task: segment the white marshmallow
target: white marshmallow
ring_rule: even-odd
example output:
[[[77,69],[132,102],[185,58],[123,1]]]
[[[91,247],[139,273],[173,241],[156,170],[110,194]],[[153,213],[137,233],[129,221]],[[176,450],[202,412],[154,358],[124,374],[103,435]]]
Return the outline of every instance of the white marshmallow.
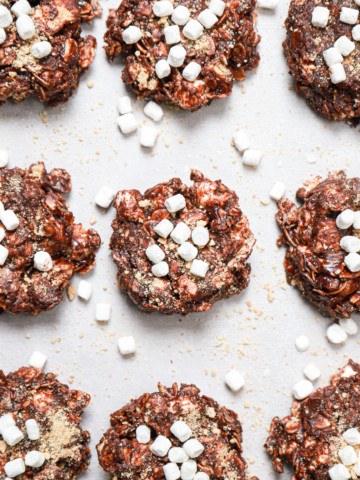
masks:
[[[95,197],[95,203],[102,208],[106,208],[105,209],[109,207],[113,201],[116,195],[116,191],[111,188],[107,186],[103,185],[100,189]]]
[[[203,27],[199,21],[192,19],[191,19],[184,27],[182,32],[185,37],[193,41],[198,39],[203,33]]]
[[[169,213],[174,213],[186,207],[186,202],[185,197],[181,194],[176,194],[176,195],[169,197],[166,199],[164,204]]]
[[[340,229],[346,229],[352,226],[355,216],[354,211],[350,210],[351,209],[346,209],[337,216],[336,221],[336,226]]]
[[[334,47],[331,47],[324,51],[323,54],[324,60],[328,67],[331,67],[332,65],[342,63],[343,59],[342,55],[338,49]]]
[[[351,366],[347,365],[343,370],[341,374],[341,377],[344,378],[349,378],[357,374],[357,372],[353,370]]]
[[[280,0],[258,0],[257,5],[258,7],[267,9],[271,10],[275,10],[277,8],[279,1]]]
[[[205,278],[207,273],[209,269],[209,264],[206,262],[201,260],[195,259],[194,259],[191,265],[190,272],[192,274],[199,277],[204,278]]]
[[[183,65],[185,59],[186,53],[186,52],[185,48],[179,45],[177,45],[170,48],[167,61],[169,65],[175,67],[179,67]]]
[[[7,248],[2,245],[0,245],[0,264],[2,267],[5,263],[8,257],[9,252]]]
[[[357,253],[350,253],[344,257],[344,262],[347,267],[351,272],[355,273],[360,271],[360,255]]]
[[[326,7],[320,6],[316,6],[313,11],[312,14],[312,18],[311,22],[313,26],[319,28],[323,28],[327,25],[329,18],[330,11]]]
[[[358,331],[358,326],[356,322],[353,319],[349,318],[343,318],[339,320],[339,323],[342,329],[350,336],[356,335]]]
[[[354,211],[354,217],[353,226],[355,230],[360,229],[360,211],[356,211],[355,213]]]
[[[168,16],[172,14],[174,10],[173,5],[170,1],[166,0],[161,0],[159,1],[154,3],[152,9],[155,16],[160,17]]]
[[[233,141],[237,150],[241,153],[242,153],[250,147],[250,143],[249,138],[247,134],[244,130],[239,130],[233,134]]]
[[[28,363],[29,363],[29,366],[41,369],[43,369],[47,361],[47,356],[44,354],[38,351],[34,351],[31,356]]]
[[[92,294],[92,290],[93,288],[91,283],[87,281],[83,280],[82,279],[79,283],[78,288],[78,296],[83,300],[88,301],[90,298]]]
[[[353,465],[357,460],[357,456],[355,451],[353,447],[349,445],[338,451],[338,455],[340,459],[344,465]]]
[[[359,13],[360,12],[356,9],[346,7],[342,7],[341,9],[340,16],[340,21],[351,25],[355,25],[357,21]]]
[[[38,270],[42,272],[46,272],[50,271],[53,267],[53,262],[51,257],[49,253],[44,251],[40,251],[35,253],[34,258],[34,267]]]
[[[46,57],[50,55],[52,48],[51,43],[47,41],[42,41],[34,44],[31,51],[33,56],[38,59],[41,59]]]
[[[352,39],[356,41],[360,41],[360,26],[359,24],[355,26],[354,26],[352,30]]]
[[[161,107],[156,103],[154,101],[150,101],[145,105],[144,110],[144,114],[150,118],[155,122],[158,122],[162,120],[163,116],[163,111]]]
[[[158,277],[162,277],[166,276],[169,272],[169,268],[168,264],[164,261],[160,262],[160,263],[153,265],[151,271],[154,276]]]
[[[122,34],[123,41],[128,45],[137,43],[142,37],[142,33],[139,27],[131,25],[124,30]]]
[[[313,391],[313,387],[312,383],[308,380],[302,380],[298,382],[293,386],[293,394],[296,400],[301,400],[309,396]]]
[[[208,5],[209,10],[219,17],[220,17],[223,15],[225,8],[226,5],[224,1],[220,0],[211,0],[209,6]]]
[[[167,61],[168,60],[162,59],[158,61],[155,66],[155,70],[157,77],[161,79],[166,77],[170,74],[171,70],[170,66]]]
[[[184,69],[182,73],[182,76],[187,80],[191,82],[195,81],[199,75],[201,71],[201,67],[198,63],[193,61],[188,64]]]
[[[161,248],[156,244],[153,244],[148,247],[147,246],[146,253],[145,251],[147,257],[152,263],[156,264],[161,262],[165,258],[165,254]]]
[[[16,426],[11,426],[9,427],[3,431],[2,436],[4,441],[10,446],[14,446],[24,439],[24,436],[20,429]]]
[[[44,464],[45,460],[44,454],[38,451],[31,451],[26,454],[25,459],[25,465],[35,468],[39,468],[40,467]]]
[[[138,426],[136,430],[136,439],[139,443],[144,444],[145,444],[149,443],[151,436],[151,429],[146,425],[140,425],[142,426]]]
[[[140,144],[144,147],[149,148],[153,148],[156,142],[158,136],[158,132],[157,128],[150,126],[144,125],[141,127],[140,134]]]
[[[197,472],[194,477],[194,480],[210,480],[209,474],[208,476],[205,472]]]
[[[359,445],[360,443],[360,435],[359,431],[355,428],[349,428],[351,429],[347,429],[342,435],[347,444],[354,446],[355,445]]]
[[[0,27],[0,46],[6,39],[6,33],[4,29],[5,28]]]
[[[192,434],[192,432],[190,428],[184,421],[180,420],[174,422],[170,428],[170,430],[174,436],[180,440],[182,442],[184,442],[190,438]]]
[[[135,353],[136,351],[136,345],[135,340],[133,336],[125,336],[127,337],[123,337],[118,340],[119,352],[120,350],[121,355],[130,355]]]
[[[154,231],[161,237],[163,238],[167,238],[173,229],[174,228],[171,222],[167,219],[163,219],[154,227]]]
[[[286,188],[283,182],[279,181],[278,181],[274,183],[270,191],[270,196],[273,200],[277,201],[284,197],[286,190]]]
[[[346,80],[346,73],[342,64],[335,64],[330,67],[329,72],[330,70],[330,77],[331,81],[333,84],[337,84],[342,82]]]
[[[16,21],[16,26],[19,37],[24,40],[28,40],[34,37],[36,32],[34,23],[31,17],[27,15],[21,15]]]
[[[133,110],[130,97],[128,96],[120,96],[117,102],[117,108],[120,115],[124,115],[124,114],[132,112]]]
[[[180,447],[174,447],[169,450],[168,455],[170,462],[179,463],[184,463],[184,462],[189,460],[189,458],[184,449]]]
[[[344,343],[347,339],[347,335],[345,331],[338,324],[334,323],[327,328],[326,335],[329,341],[330,342],[336,344]]]
[[[218,19],[216,15],[209,9],[205,9],[199,14],[197,18],[200,23],[207,29],[211,28],[217,23]]]
[[[4,467],[6,475],[11,478],[13,478],[24,473],[25,471],[25,464],[22,458],[18,458],[16,459],[6,463]]]
[[[206,246],[209,241],[209,231],[206,227],[200,226],[196,226],[192,232],[192,239],[194,244],[200,246]]]
[[[4,230],[1,226],[0,228],[0,242],[4,240],[2,239],[4,239],[6,234],[5,233],[5,228]]]
[[[177,464],[175,463],[168,463],[163,466],[163,470],[166,480],[176,480],[180,478],[180,470]]]
[[[0,168],[6,167],[8,163],[8,152],[6,150],[2,149],[0,151]]]
[[[239,374],[241,373],[234,369],[228,372],[225,376],[225,383],[233,392],[237,392],[241,390],[245,384],[245,380],[242,374]]]
[[[298,336],[295,341],[295,345],[298,351],[302,352],[306,351],[309,347],[310,342],[308,337],[304,335],[300,335],[302,336]]]
[[[110,320],[111,316],[111,304],[105,303],[98,303],[96,304],[95,315],[95,319],[98,321],[102,322],[106,322]]]
[[[192,480],[194,477],[197,470],[197,465],[195,461],[193,460],[188,460],[181,465],[181,480]]]
[[[191,234],[191,230],[190,229],[185,223],[181,222],[179,222],[171,233],[170,235],[173,240],[177,243],[181,245],[182,244],[188,240]]]
[[[254,149],[247,149],[244,153],[242,159],[242,163],[245,165],[250,166],[254,166],[254,167],[258,166],[263,155],[262,151]]]
[[[331,480],[349,480],[351,476],[349,470],[342,464],[337,464],[328,470],[329,477],[330,475]]]
[[[30,440],[37,440],[40,438],[40,434],[39,427],[35,419],[30,419],[25,422],[26,432],[27,430],[27,435]]]
[[[158,435],[155,440],[150,447],[151,452],[155,455],[160,457],[164,457],[168,452],[172,445],[169,439],[162,435]]]
[[[321,371],[312,363],[309,363],[304,369],[303,371],[305,376],[312,382],[313,382],[318,379],[321,375]]]
[[[12,231],[16,229],[19,225],[19,220],[15,213],[11,210],[5,210],[0,213],[0,219],[4,226],[5,226],[6,230]]]
[[[341,238],[340,243],[341,248],[347,252],[350,253],[358,252],[360,249],[360,238],[353,236],[345,236]]]
[[[178,25],[172,25],[164,28],[164,30],[165,40],[167,44],[175,44],[181,41],[180,33],[180,30]]]
[[[0,5],[0,27],[5,28],[9,27],[13,20],[13,18],[9,9],[2,5]]]
[[[190,17],[190,13],[188,9],[188,8],[183,5],[180,5],[175,8],[171,17],[171,20],[176,24],[182,26],[186,24]]]
[[[203,453],[204,449],[204,446],[196,439],[189,439],[183,444],[183,448],[187,455],[191,458],[196,458]]]
[[[138,126],[138,123],[133,113],[128,113],[119,117],[117,121],[120,129],[123,134],[128,134],[133,132],[137,130]]]
[[[184,242],[178,249],[178,253],[180,257],[187,261],[187,262],[192,260],[196,257],[198,253],[198,249],[193,245],[189,242]]]
[[[355,49],[355,45],[347,36],[344,35],[337,39],[333,46],[338,49],[343,56],[347,56]]]
[[[20,17],[22,15],[26,15],[30,14],[32,10],[31,6],[27,0],[19,0],[11,6],[11,10],[16,17]]]
[[[3,432],[10,427],[15,426],[16,426],[15,420],[13,418],[12,414],[8,413],[0,417],[0,434],[3,435]]]

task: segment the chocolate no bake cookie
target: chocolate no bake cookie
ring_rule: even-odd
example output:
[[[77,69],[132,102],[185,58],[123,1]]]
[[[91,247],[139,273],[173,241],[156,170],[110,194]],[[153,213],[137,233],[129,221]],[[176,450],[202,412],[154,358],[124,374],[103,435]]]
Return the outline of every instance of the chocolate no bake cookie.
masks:
[[[242,428],[235,413],[208,397],[200,395],[199,389],[193,385],[173,385],[171,389],[159,385],[159,392],[145,394],[111,415],[111,427],[104,435],[97,447],[100,465],[115,480],[144,480],[150,477],[156,480],[167,478],[179,478],[181,472],[181,479],[208,480],[219,480],[232,479],[243,480],[247,478],[246,463],[242,456]]]
[[[359,243],[360,233],[360,224],[351,222],[347,225],[343,225],[339,228],[338,216],[343,212],[353,215],[360,210],[360,178],[347,178],[344,172],[333,172],[325,179],[317,177],[305,183],[304,187],[297,190],[297,198],[302,204],[299,208],[289,199],[283,198],[278,203],[279,210],[276,216],[279,225],[282,231],[282,235],[279,240],[279,245],[285,244],[287,249],[284,264],[288,283],[299,288],[303,296],[319,309],[323,315],[336,318],[347,318],[353,313],[360,313],[360,271],[351,271],[347,264],[349,249],[345,250],[347,237],[355,243]]]
[[[28,6],[23,5],[14,11],[9,10],[24,1],[1,0],[0,5],[3,24],[0,20],[1,27],[5,27],[5,40],[0,43],[0,105],[10,99],[17,103],[32,95],[42,102],[47,102],[49,106],[54,106],[67,100],[78,86],[79,76],[86,71],[94,59],[96,47],[96,39],[91,36],[82,37],[80,24],[84,21],[93,19],[102,12],[97,0],[29,0]],[[5,6],[10,15],[6,22],[6,11]],[[19,16],[19,12],[29,12]]]
[[[60,383],[54,374],[45,374],[40,369],[23,367],[17,371],[6,375],[0,369],[0,478],[13,477],[40,480],[74,480],[88,467],[90,452],[88,445],[90,435],[80,427],[81,416],[84,408],[89,404],[90,396],[80,391],[69,390],[68,386]]]
[[[270,433],[265,446],[272,459],[273,467],[277,473],[283,473],[284,462],[291,465],[295,473],[296,480],[347,480],[351,478],[355,479],[360,475],[358,456],[360,448],[360,365],[350,360],[348,364],[337,374],[332,377],[330,385],[317,390],[304,400],[293,402],[290,415],[282,419],[275,417],[272,421]]]
[[[189,110],[194,111],[209,103],[215,98],[222,98],[230,95],[235,81],[245,81],[245,71],[255,69],[259,62],[259,55],[256,48],[260,40],[255,28],[255,0],[237,0],[215,1],[209,15],[209,0],[198,0],[174,1],[165,16],[155,16],[153,9],[162,3],[151,0],[123,0],[117,9],[111,9],[107,22],[108,30],[105,35],[107,57],[112,60],[121,53],[125,58],[125,67],[122,75],[123,79],[133,90],[139,98],[151,98],[159,102],[165,102]],[[170,49],[176,45],[185,49],[186,56],[168,66],[167,62]],[[164,27],[173,27],[176,31],[178,25],[180,31],[171,32],[170,44],[166,43]],[[209,26],[207,19],[213,25],[202,30],[202,26],[197,20],[204,9],[208,13],[202,22]],[[136,36],[125,37],[127,41],[133,42],[141,36],[135,43],[125,43],[123,34],[131,26]],[[171,9],[180,6],[185,11],[175,17]],[[184,33],[190,24],[190,31],[187,38]]]
[[[92,269],[95,265],[95,253],[100,244],[100,236],[92,229],[85,231],[81,224],[75,224],[73,215],[68,210],[63,194],[71,190],[70,175],[63,169],[54,169],[47,174],[44,164],[40,162],[33,165],[27,170],[16,168],[11,169],[5,168],[0,169],[0,235],[2,239],[0,246],[0,310],[12,313],[28,313],[35,315],[42,311],[50,310],[62,300],[64,291],[75,271],[83,273]]]
[[[219,181],[212,181],[204,177],[200,172],[193,170],[190,178],[195,182],[190,188],[177,177],[147,190],[143,195],[137,190],[119,191],[115,199],[116,219],[112,222],[113,233],[110,246],[113,252],[113,258],[118,267],[118,281],[120,289],[127,293],[140,310],[147,312],[159,311],[168,314],[176,313],[185,314],[194,311],[205,311],[211,309],[216,301],[238,294],[248,285],[250,276],[250,265],[246,262],[250,255],[255,241],[247,219],[240,209],[237,194]]]
[[[360,30],[353,31],[355,23],[359,25],[359,18],[350,24],[346,18],[341,17],[343,7],[358,10],[359,6],[352,0],[327,0],[320,2],[316,0],[291,0],[286,26],[287,35],[283,44],[290,73],[295,79],[295,87],[297,92],[304,97],[309,105],[317,112],[329,119],[339,121],[343,120],[355,125],[359,124],[360,114],[359,66],[360,54]],[[313,26],[321,24],[318,19],[313,19],[314,7],[328,9],[328,19],[326,23],[326,11],[323,26]],[[332,65],[336,65],[333,72]],[[341,38],[340,42],[335,44]]]

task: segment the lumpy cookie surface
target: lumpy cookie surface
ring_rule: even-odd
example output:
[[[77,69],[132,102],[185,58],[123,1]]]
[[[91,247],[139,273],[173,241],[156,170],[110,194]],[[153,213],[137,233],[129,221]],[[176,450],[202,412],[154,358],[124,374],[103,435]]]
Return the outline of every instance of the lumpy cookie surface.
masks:
[[[6,39],[0,46],[0,105],[10,99],[17,103],[28,97],[33,96],[42,102],[47,102],[49,106],[54,106],[67,100],[78,86],[80,75],[86,71],[95,58],[96,40],[93,36],[82,37],[80,24],[84,21],[92,19],[101,14],[101,9],[96,0],[29,0],[32,7],[31,17],[35,25],[36,35],[29,40],[24,40],[19,36],[16,26],[16,16],[12,15],[14,20],[9,27],[5,28],[6,34]],[[41,59],[35,58],[32,54],[32,47],[36,42],[49,41],[51,45],[51,54]],[[10,8],[16,2],[12,0],[1,0],[0,5]]]
[[[159,102],[165,102],[192,111],[196,110],[209,103],[215,98],[222,98],[230,95],[235,82],[245,80],[245,71],[255,69],[259,62],[259,55],[256,48],[260,40],[255,28],[256,15],[254,12],[256,0],[227,0],[225,11],[212,28],[204,30],[203,35],[194,41],[188,39],[182,34],[179,44],[187,50],[185,61],[182,67],[171,67],[171,74],[167,77],[159,80],[155,71],[155,62],[167,58],[169,50],[173,45],[167,45],[164,36],[164,27],[174,25],[170,16],[158,18],[153,13],[154,0],[124,0],[117,9],[111,10],[107,21],[108,30],[105,35],[107,57],[111,60],[121,54],[126,58],[123,73],[123,79],[133,90],[139,98],[151,98]],[[182,2],[175,0],[173,6],[184,5],[190,10],[191,18],[196,19],[200,12],[207,8],[209,2],[205,0],[191,0]],[[139,27],[143,35],[139,42],[128,46],[122,39],[123,31],[131,25]],[[192,61],[199,63],[202,71],[195,82],[187,81],[181,73],[187,64]]]
[[[340,247],[340,239],[346,235],[359,236],[360,232],[352,227],[341,231],[336,225],[336,217],[347,208],[357,212],[360,208],[360,178],[347,178],[344,172],[330,173],[326,179],[316,177],[306,183],[304,187],[297,190],[297,199],[303,204],[298,208],[291,200],[284,198],[278,202],[279,210],[276,217],[282,232],[279,244],[283,244],[287,247],[284,265],[288,283],[299,288],[303,296],[319,309],[323,315],[336,318],[347,318],[353,313],[360,313],[360,272],[351,272],[344,263],[344,259],[347,253]]]
[[[100,237],[94,229],[84,230],[81,224],[75,224],[73,214],[69,212],[63,194],[71,190],[70,175],[63,169],[54,169],[48,174],[43,163],[33,164],[28,170],[16,168],[10,169],[4,168],[0,169],[0,199],[6,210],[12,210],[19,219],[19,226],[13,231],[5,231],[5,237],[1,243],[9,252],[7,259],[0,269],[0,309],[10,313],[28,313],[35,315],[42,311],[50,310],[62,300],[64,290],[75,272],[87,272],[95,266],[95,253],[100,244]],[[39,251],[45,251],[52,257],[53,268],[45,273],[34,268],[34,254]]]
[[[174,436],[170,429],[175,422],[180,420],[186,424],[192,431],[190,438],[198,440],[204,447],[203,453],[194,459],[197,464],[197,471],[206,473],[213,480],[237,479],[241,480],[248,478],[246,470],[247,465],[242,456],[242,429],[236,414],[232,411],[219,405],[215,400],[205,396],[201,396],[198,388],[193,385],[180,385],[174,384],[171,389],[159,385],[159,392],[145,394],[111,415],[111,427],[104,435],[97,447],[100,464],[104,470],[110,474],[114,480],[144,480],[149,477],[150,472],[153,479],[164,479],[163,467],[169,462],[168,455],[160,457],[152,453],[150,448],[157,436],[161,435],[169,439],[173,447],[182,447],[183,443]],[[136,438],[136,428],[143,425],[151,429],[151,437],[148,443],[144,444],[139,443]],[[255,476],[251,479],[257,480]]]
[[[184,314],[194,311],[205,311],[211,309],[216,301],[238,294],[249,284],[250,265],[246,262],[250,255],[255,241],[247,219],[240,209],[237,194],[219,181],[208,180],[200,172],[192,170],[191,177],[194,183],[190,188],[177,177],[149,189],[143,194],[136,190],[119,191],[115,200],[116,217],[112,224],[113,233],[110,244],[114,260],[118,267],[118,283],[121,290],[126,292],[139,309],[148,312],[159,311],[166,314],[179,313]],[[167,219],[175,226],[182,221],[192,230],[199,225],[209,229],[210,241],[206,246],[200,248],[196,258],[209,264],[209,269],[204,279],[190,274],[191,262],[184,261],[178,254],[178,245],[169,237],[165,239],[156,234],[154,229],[162,219]],[[151,270],[152,265],[145,253],[148,246],[156,243],[165,252],[165,260],[169,266],[169,274],[161,278],[155,277]],[[170,197],[177,194],[182,194],[187,202],[185,208],[174,214],[169,213],[165,206],[165,201]]]

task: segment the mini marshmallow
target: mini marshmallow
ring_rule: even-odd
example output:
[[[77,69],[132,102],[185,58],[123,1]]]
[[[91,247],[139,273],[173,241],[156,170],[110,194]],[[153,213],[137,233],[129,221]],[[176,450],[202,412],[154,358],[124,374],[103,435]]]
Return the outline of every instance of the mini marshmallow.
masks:
[[[225,376],[225,383],[233,392],[237,392],[241,390],[245,384],[245,380],[243,376],[237,370],[233,369],[228,372]]]
[[[357,456],[355,451],[353,447],[349,445],[338,451],[338,455],[340,459],[344,465],[353,465],[357,460]]]
[[[42,272],[46,272],[50,271],[53,267],[53,262],[51,257],[49,253],[44,251],[40,251],[35,253],[34,258],[34,267],[38,270]]]
[[[165,258],[165,254],[161,248],[156,244],[153,244],[148,247],[147,246],[146,253],[145,251],[147,257],[152,263],[156,264],[161,262]]]
[[[174,422],[170,428],[171,433],[182,442],[186,441],[191,437],[192,433],[191,429],[190,428],[184,421],[179,420]]]
[[[279,1],[280,0],[258,0],[257,5],[258,7],[267,9],[271,10],[275,10],[277,8]]]
[[[210,480],[209,474],[208,476],[205,472],[197,472],[194,477],[194,480]]]
[[[133,110],[130,97],[128,96],[120,96],[117,102],[117,108],[120,115],[124,115],[124,114],[132,112]]]
[[[17,426],[10,426],[3,431],[2,436],[4,441],[10,446],[14,446],[24,439],[24,435],[21,431]]]
[[[181,222],[179,222],[171,233],[170,235],[173,240],[177,243],[181,245],[182,244],[188,240],[191,234],[191,230],[190,229],[185,223]]]
[[[220,17],[223,15],[225,8],[226,5],[224,1],[220,0],[211,0],[209,6],[208,5],[209,10],[219,17]]]
[[[258,166],[263,155],[262,151],[254,149],[247,149],[244,153],[242,159],[242,163],[245,165],[250,166],[254,166],[254,167]]]
[[[347,36],[344,35],[337,39],[333,46],[338,49],[343,56],[347,56],[355,49],[355,45]]]
[[[192,480],[194,477],[197,470],[197,465],[195,461],[193,460],[188,460],[181,465],[181,480]]]
[[[334,47],[331,47],[323,52],[323,56],[326,64],[329,67],[333,66],[331,65],[342,63],[343,59],[342,55],[338,49]]]
[[[78,288],[78,296],[83,300],[88,301],[90,298],[92,294],[92,285],[90,282],[83,280],[82,279],[79,283]]]
[[[216,15],[209,9],[205,9],[199,14],[197,18],[200,23],[207,29],[211,28],[217,23],[218,19]]]
[[[158,61],[155,66],[155,70],[157,77],[161,79],[166,77],[170,74],[171,70],[170,66],[166,60],[164,59],[162,59]]]
[[[196,257],[198,253],[198,249],[193,245],[189,242],[184,242],[178,249],[178,253],[181,258],[188,262],[192,260]]]
[[[136,345],[135,340],[133,336],[125,336],[127,337],[123,337],[118,340],[119,352],[120,350],[121,355],[130,355],[135,353],[136,351]]]
[[[309,347],[310,342],[308,337],[304,335],[300,335],[302,336],[298,336],[295,341],[295,345],[297,349],[299,352],[303,352],[307,350]]]
[[[323,28],[327,25],[329,18],[330,11],[325,7],[320,6],[316,6],[313,11],[312,13],[312,17],[311,22],[313,26],[319,28]]]
[[[13,20],[13,18],[9,9],[2,5],[0,5],[0,27],[5,28],[9,27]]]
[[[47,356],[44,354],[38,351],[34,351],[31,356],[28,363],[29,363],[29,366],[41,369],[43,369],[47,361]]]
[[[209,241],[209,231],[206,227],[200,226],[196,226],[192,232],[192,240],[195,245],[202,246],[206,246]]]
[[[318,379],[321,375],[321,371],[312,363],[309,363],[304,369],[303,371],[305,376],[312,382],[313,382]]]
[[[351,366],[347,365],[346,365],[344,369],[342,370],[341,377],[344,378],[348,378],[353,376],[357,374],[358,373],[354,370],[353,370]]]
[[[169,450],[168,455],[170,462],[179,463],[184,463],[184,462],[189,460],[189,458],[184,449],[180,447],[174,447]]]
[[[192,274],[199,277],[204,278],[205,278],[209,268],[209,264],[206,262],[201,260],[195,259],[194,259],[191,265],[190,272]]]
[[[357,253],[350,253],[344,258],[344,262],[347,267],[351,272],[355,273],[360,271],[360,255]]]
[[[150,447],[151,452],[155,455],[160,457],[164,457],[168,452],[172,445],[169,439],[162,435],[158,435],[155,440]]]
[[[351,25],[355,25],[357,21],[359,13],[360,12],[356,9],[346,7],[342,7],[341,9],[340,16],[340,21]]]
[[[109,207],[113,201],[116,195],[116,191],[109,187],[104,185],[100,189],[95,197],[95,203],[102,208],[106,208],[105,209]]]
[[[151,429],[146,425],[140,425],[142,426],[138,426],[136,430],[136,439],[139,443],[144,444],[145,444],[149,443],[151,436]]]
[[[161,107],[156,103],[154,101],[150,101],[145,105],[144,110],[144,114],[150,118],[155,122],[158,122],[162,120],[163,116],[163,111]]]
[[[347,430],[342,434],[342,435],[347,444],[354,446],[355,445],[359,445],[360,443],[360,435],[359,431],[355,428],[351,428]]]
[[[48,56],[51,53],[52,49],[51,43],[47,41],[42,41],[34,44],[31,51],[33,56],[38,59],[41,59]]]
[[[43,453],[34,450],[27,453],[25,457],[25,465],[35,468],[39,468],[40,467],[44,464],[45,460]]]
[[[18,458],[16,459],[6,463],[4,467],[6,475],[11,478],[13,478],[24,473],[25,471],[25,464],[22,458]]]
[[[0,168],[6,167],[8,163],[8,152],[5,150],[1,149],[0,152]]]
[[[30,14],[32,10],[31,6],[27,0],[18,0],[11,8],[12,13],[17,17],[21,17],[19,16],[24,15]]]
[[[330,475],[331,480],[349,480],[351,476],[349,470],[342,464],[337,464],[328,470],[329,477]]]
[[[180,470],[177,464],[175,463],[168,463],[163,466],[163,470],[166,480],[176,480],[180,478]]]
[[[335,64],[330,67],[330,77],[331,81],[333,84],[337,84],[342,82],[346,80],[346,74],[344,68],[342,64]]]
[[[27,15],[21,15],[16,21],[16,26],[19,37],[24,40],[28,40],[34,37],[36,32],[34,23],[31,17]]]
[[[7,429],[13,426],[16,426],[15,420],[13,418],[12,414],[8,413],[0,417],[0,434],[3,435],[3,432]]]
[[[169,272],[169,268],[168,264],[164,261],[154,264],[151,270],[152,274],[157,277],[162,277],[166,276]]]
[[[128,45],[137,43],[142,37],[142,33],[139,27],[131,25],[124,30],[122,34],[123,41]]]
[[[174,228],[171,222],[167,219],[160,220],[162,221],[154,227],[154,230],[159,236],[163,238],[167,238],[173,229]]]
[[[183,5],[178,5],[174,10],[172,14],[171,19],[175,24],[182,26],[186,24],[190,17],[190,13],[188,9],[188,8]]]
[[[174,10],[173,4],[170,1],[166,0],[160,0],[162,1],[155,2],[153,5],[152,9],[155,16],[160,17],[168,16],[172,14]]]
[[[353,225],[354,218],[355,216],[354,211],[350,210],[351,209],[346,209],[337,216],[336,221],[336,226],[340,229],[346,229]]]
[[[203,453],[204,449],[204,446],[196,439],[189,439],[183,444],[183,448],[187,455],[191,458],[196,458]]]
[[[273,200],[277,201],[281,199],[285,194],[286,190],[286,188],[283,182],[279,181],[278,181],[274,183],[270,191],[270,196]]]
[[[360,41],[360,26],[359,24],[355,26],[354,26],[352,30],[352,39],[356,41]]]
[[[7,248],[2,245],[0,245],[0,264],[2,267],[5,263],[8,257],[9,252]]]
[[[302,400],[310,395],[313,391],[313,387],[312,383],[308,380],[302,380],[298,382],[293,386],[293,394],[296,400]]]
[[[360,211],[356,211],[355,213],[354,211],[354,217],[353,226],[355,230],[360,229]]]
[[[186,53],[186,52],[185,48],[179,45],[170,48],[167,61],[169,65],[175,67],[179,67],[183,65],[185,59]]]
[[[241,153],[242,153],[250,147],[250,143],[249,138],[247,134],[244,130],[240,130],[236,132],[235,132],[233,136],[233,141],[237,150]]]
[[[174,213],[186,207],[186,202],[185,197],[181,194],[176,194],[176,195],[169,197],[165,200],[165,206],[169,213]]]
[[[27,430],[27,435],[30,440],[38,440],[40,437],[40,433],[38,425],[35,419],[30,419],[25,422],[26,432]]]
[[[338,324],[334,323],[327,328],[326,335],[329,341],[330,342],[334,344],[339,344],[344,343],[347,339],[347,335],[345,331]]]
[[[19,220],[15,213],[11,210],[4,210],[4,211],[0,213],[0,219],[4,226],[5,226],[6,230],[12,231],[16,229],[19,225]]]
[[[340,245],[342,249],[349,253],[352,253],[360,251],[360,238],[353,236],[343,236],[340,241]]]
[[[187,80],[191,82],[195,81],[199,75],[201,71],[201,67],[198,63],[193,61],[188,64],[184,69],[182,73],[182,76]]]
[[[6,39],[6,33],[4,29],[5,28],[0,27],[0,46]]]
[[[133,132],[137,130],[138,126],[138,123],[133,113],[128,113],[119,117],[117,121],[120,129],[123,134],[128,134]]]
[[[165,40],[167,44],[175,44],[181,41],[180,33],[180,30],[178,25],[172,25],[164,28],[164,30]]]
[[[106,322],[110,320],[111,316],[111,305],[107,303],[98,303],[96,304],[95,313],[95,319],[98,321],[102,322]]]
[[[185,25],[185,26],[182,32],[185,37],[193,41],[198,39],[203,33],[203,27],[199,21],[192,19]]]
[[[2,239],[4,239],[6,234],[5,231],[6,230],[1,227],[0,228],[0,242],[4,240]]]
[[[144,125],[141,127],[140,134],[140,144],[144,147],[149,148],[153,148],[156,142],[159,133],[157,129],[157,128],[150,126]]]
[[[353,319],[349,318],[343,318],[339,320],[339,323],[342,329],[350,336],[356,335],[358,331],[358,326],[356,322]]]

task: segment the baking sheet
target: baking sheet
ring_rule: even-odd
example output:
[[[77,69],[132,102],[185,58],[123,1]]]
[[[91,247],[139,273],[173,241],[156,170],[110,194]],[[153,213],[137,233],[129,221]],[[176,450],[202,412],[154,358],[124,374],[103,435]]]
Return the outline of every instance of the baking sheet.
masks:
[[[94,291],[90,302],[66,300],[51,312],[35,317],[2,315],[0,319],[0,366],[7,373],[25,364],[34,349],[40,350],[49,356],[47,370],[59,372],[59,380],[92,394],[92,402],[84,416],[83,426],[91,430],[92,461],[90,469],[81,478],[94,480],[108,478],[99,468],[94,447],[109,424],[109,414],[124,405],[130,398],[155,389],[158,381],[168,386],[174,382],[195,383],[203,392],[237,412],[244,425],[244,452],[249,464],[249,472],[262,478],[274,477],[262,446],[267,436],[267,429],[274,414],[283,416],[289,413],[292,385],[302,378],[302,369],[310,361],[319,366],[323,374],[317,385],[327,384],[330,375],[350,357],[359,361],[358,336],[350,338],[344,348],[329,345],[324,336],[328,322],[301,298],[297,291],[286,285],[282,263],[284,251],[276,248],[278,230],[273,216],[276,210],[273,202],[266,206],[261,202],[269,199],[268,193],[274,181],[283,181],[291,198],[302,181],[314,174],[324,174],[331,169],[346,169],[350,175],[359,174],[358,146],[360,132],[343,124],[330,123],[319,117],[294,93],[281,47],[288,2],[282,3],[276,12],[259,12],[258,28],[263,40],[260,45],[261,61],[256,73],[250,73],[246,82],[235,86],[232,95],[194,113],[166,110],[166,116],[159,127],[162,132],[154,151],[149,152],[140,147],[137,135],[124,138],[116,125],[116,99],[127,92],[121,80],[121,62],[109,65],[101,48],[108,8],[117,6],[117,0],[103,1],[103,17],[84,29],[97,37],[99,46],[96,59],[75,95],[67,104],[51,109],[30,100],[17,105],[7,104],[0,108],[0,129],[1,147],[9,148],[10,166],[26,167],[39,160],[44,160],[48,169],[61,166],[71,172],[73,189],[68,198],[76,219],[88,227],[91,217],[97,217],[95,227],[100,233],[103,243],[97,257],[97,266],[91,274],[74,276],[74,286],[84,277],[93,283]],[[212,311],[185,317],[176,316],[147,315],[140,312],[118,291],[115,280],[115,269],[108,248],[114,210],[104,213],[95,206],[93,200],[101,183],[118,189],[135,188],[142,190],[176,175],[189,182],[190,167],[196,167],[214,179],[220,178],[237,192],[258,242],[251,257],[252,272],[250,285],[243,294],[216,305]],[[265,156],[256,171],[242,166],[240,157],[231,145],[232,134],[237,127],[247,129],[253,147],[263,149]],[[223,384],[224,374],[233,366],[245,374],[246,386],[239,394],[232,394]],[[139,349],[133,359],[121,358],[117,348],[117,339],[124,335],[134,335]],[[99,325],[93,320],[96,302],[111,302],[112,318],[108,325]],[[311,343],[308,352],[300,353],[294,347],[295,339],[300,333],[309,336]],[[135,115],[143,122],[142,102],[137,101]]]

